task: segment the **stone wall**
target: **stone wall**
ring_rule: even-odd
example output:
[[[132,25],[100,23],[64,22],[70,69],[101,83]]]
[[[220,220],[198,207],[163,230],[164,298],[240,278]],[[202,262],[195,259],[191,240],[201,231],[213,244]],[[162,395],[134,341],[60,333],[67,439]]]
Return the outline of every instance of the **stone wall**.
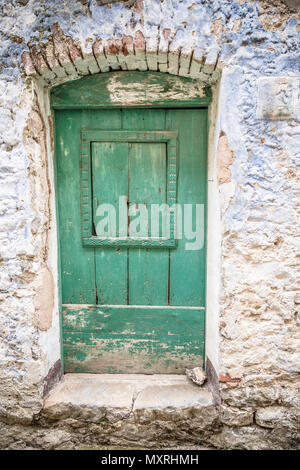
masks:
[[[299,8],[296,1],[141,0],[100,5],[99,1],[11,0],[0,5],[1,38],[0,93],[0,336],[0,420],[3,424],[2,437],[10,427],[32,434],[42,409],[44,392],[58,378],[60,366],[56,224],[53,169],[53,135],[48,96],[50,86],[85,75],[113,70],[156,70],[203,80],[211,85],[215,100],[210,135],[209,180],[211,197],[210,220],[219,222],[211,230],[208,249],[218,268],[208,266],[210,283],[216,287],[208,295],[208,356],[219,374],[221,403],[218,409],[222,428],[210,438],[213,446],[231,448],[291,448],[299,445],[299,344],[299,292],[297,240],[299,139]],[[3,442],[2,446],[13,446],[13,439]]]

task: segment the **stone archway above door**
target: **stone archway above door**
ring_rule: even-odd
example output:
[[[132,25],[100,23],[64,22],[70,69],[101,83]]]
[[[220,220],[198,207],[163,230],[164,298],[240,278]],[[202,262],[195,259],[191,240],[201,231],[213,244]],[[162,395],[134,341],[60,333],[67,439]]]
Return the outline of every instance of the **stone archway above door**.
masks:
[[[29,77],[34,77],[41,80],[45,86],[51,86],[88,75],[118,70],[129,71],[157,71],[199,80],[209,85],[215,84],[220,79],[220,71],[217,67],[218,54],[204,53],[206,52],[198,48],[186,50],[169,40],[169,30],[164,30],[161,37],[152,40],[149,46],[142,31],[136,31],[135,36],[125,35],[121,38],[104,40],[100,38],[94,41],[86,42],[84,49],[70,37],[65,34],[58,25],[54,25],[52,34],[47,42],[39,47],[34,45],[22,54],[22,58],[25,74]]]

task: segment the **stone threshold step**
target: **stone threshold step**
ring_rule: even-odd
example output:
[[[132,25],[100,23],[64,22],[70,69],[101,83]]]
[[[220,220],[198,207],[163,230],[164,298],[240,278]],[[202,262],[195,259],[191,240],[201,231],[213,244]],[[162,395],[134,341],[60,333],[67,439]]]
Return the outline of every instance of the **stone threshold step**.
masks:
[[[104,419],[112,424],[120,420],[135,416],[139,418],[153,412],[168,416],[180,413],[184,410],[194,410],[193,414],[197,414],[204,409],[213,411],[215,409],[213,397],[207,386],[198,387],[184,375],[172,375],[108,374],[79,374],[73,373],[64,375],[61,381],[51,390],[44,403],[43,416],[52,420],[71,418],[95,423],[99,423]],[[209,413],[211,419],[215,413]]]

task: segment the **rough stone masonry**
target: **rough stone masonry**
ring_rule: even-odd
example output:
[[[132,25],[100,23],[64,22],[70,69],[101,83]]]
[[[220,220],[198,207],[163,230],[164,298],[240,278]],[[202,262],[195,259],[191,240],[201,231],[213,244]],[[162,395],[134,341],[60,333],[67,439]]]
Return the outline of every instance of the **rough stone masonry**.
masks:
[[[299,2],[294,0],[209,0],[141,0],[109,3],[93,0],[9,0],[0,4],[1,61],[0,66],[0,357],[0,446],[7,449],[36,448],[77,448],[81,445],[129,445],[128,436],[145,435],[144,445],[149,447],[157,445],[202,444],[219,448],[266,449],[299,448],[300,395],[299,390],[300,351],[299,220],[299,156],[300,149],[299,100],[299,37],[300,33]],[[45,396],[60,377],[60,361],[56,221],[53,167],[53,135],[48,93],[52,86],[84,75],[109,72],[115,70],[151,70],[194,78],[210,84],[214,98],[211,112],[209,174],[212,225],[208,250],[215,261],[207,268],[215,290],[207,294],[212,321],[208,326],[207,355],[218,377],[219,395],[212,404],[208,401],[201,412],[196,408],[180,410],[141,412],[128,405],[124,414],[116,409],[97,415],[93,406],[86,403],[76,407],[64,405],[63,409],[44,407]]]

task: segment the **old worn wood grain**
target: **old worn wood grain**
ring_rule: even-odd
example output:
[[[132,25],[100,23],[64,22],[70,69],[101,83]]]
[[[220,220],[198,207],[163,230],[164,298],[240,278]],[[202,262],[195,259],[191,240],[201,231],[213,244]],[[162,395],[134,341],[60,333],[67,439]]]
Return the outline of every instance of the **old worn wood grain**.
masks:
[[[203,309],[178,307],[172,308],[161,306],[154,307],[144,306],[98,306],[65,305],[63,309],[64,340],[66,371],[71,372],[133,372],[151,372],[163,370],[167,373],[184,373],[185,368],[195,364],[201,365],[204,348],[204,318],[205,314]]]
[[[94,303],[96,298],[95,283],[94,277],[95,269],[94,248],[82,247],[80,223],[80,161],[79,157],[80,139],[80,129],[90,125],[90,111],[70,110],[68,111],[60,111],[56,113],[56,147],[57,179],[57,192],[60,240],[60,256],[62,283],[62,302],[85,303]]]
[[[67,109],[81,108],[90,109],[114,107],[118,108],[123,107],[164,107],[168,106],[177,107],[207,107],[210,101],[210,89],[204,84],[199,81],[173,75],[156,72],[138,72],[134,71],[122,72],[123,71],[87,76],[77,80],[53,87],[51,91],[51,106],[56,109]]]

